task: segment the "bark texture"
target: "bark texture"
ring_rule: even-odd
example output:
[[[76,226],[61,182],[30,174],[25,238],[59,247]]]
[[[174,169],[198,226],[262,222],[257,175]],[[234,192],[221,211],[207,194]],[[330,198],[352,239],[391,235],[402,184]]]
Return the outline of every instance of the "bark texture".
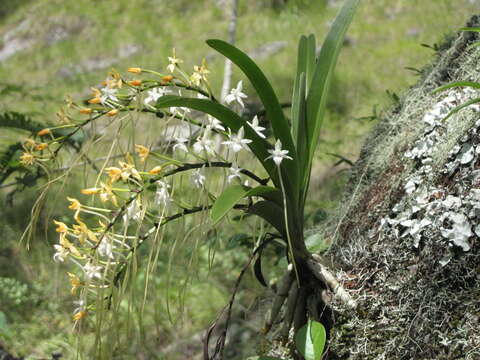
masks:
[[[330,359],[470,359],[480,359],[480,108],[474,107],[466,108],[446,120],[442,120],[456,105],[480,96],[480,92],[468,91],[463,88],[433,94],[437,87],[453,81],[480,81],[480,47],[471,45],[479,40],[479,33],[463,32],[453,36],[438,48],[435,62],[423,71],[421,81],[412,88],[383,116],[365,144],[360,157],[353,169],[350,184],[336,221],[326,232],[334,241],[328,255],[332,263],[338,266],[337,276],[358,304],[353,312],[338,306],[330,343]],[[480,26],[480,17],[472,17],[468,26]]]

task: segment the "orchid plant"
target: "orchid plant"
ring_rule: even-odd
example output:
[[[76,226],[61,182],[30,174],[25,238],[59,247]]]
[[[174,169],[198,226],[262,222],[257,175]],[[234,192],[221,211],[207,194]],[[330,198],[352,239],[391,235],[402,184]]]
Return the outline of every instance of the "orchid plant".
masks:
[[[66,136],[54,137],[52,128],[42,130],[37,135],[40,140],[30,139],[26,142],[21,160],[25,166],[39,165],[49,173],[48,163],[58,158],[66,140],[105,117],[109,124],[121,123],[131,114],[151,114],[163,120],[168,127],[164,132],[162,145],[158,147],[154,144],[135,145],[136,157],[127,152],[118,163],[103,166],[93,186],[82,190],[87,200],[69,197],[69,207],[74,213],[71,225],[55,220],[60,243],[54,245],[56,262],[72,261],[79,270],[68,273],[74,295],[79,296],[73,318],[78,324],[94,313],[98,322],[109,310],[118,308],[124,281],[129,279],[140,249],[150,238],[156,244],[167,224],[189,216],[209,212],[210,218],[208,225],[214,227],[234,210],[246,214],[240,221],[247,221],[253,214],[263,220],[262,229],[247,265],[253,263],[257,277],[262,284],[267,285],[261,273],[261,252],[273,239],[284,243],[289,266],[284,277],[277,284],[277,295],[263,330],[266,334],[275,322],[287,297],[281,334],[287,339],[291,330],[309,346],[305,329],[316,328],[322,317],[318,310],[320,304],[325,305],[324,291],[330,292],[350,307],[356,305],[319,258],[308,251],[304,236],[305,216],[304,211],[315,153],[323,120],[332,76],[343,41],[359,0],[347,0],[333,24],[317,58],[315,36],[301,36],[298,49],[298,60],[289,122],[271,85],[259,67],[241,50],[221,40],[207,40],[208,45],[232,61],[245,75],[255,90],[265,109],[265,121],[258,115],[247,120],[242,114],[247,97],[241,80],[221,103],[214,95],[209,82],[210,71],[204,61],[188,75],[174,49],[164,73],[137,67],[128,68],[132,80],[113,71],[101,87],[92,88],[92,97],[82,105],[69,100],[60,127],[72,130]],[[208,343],[212,334],[212,327],[206,337],[206,358],[222,355],[226,331],[222,333],[212,356]],[[319,359],[324,348],[316,345],[313,355],[298,348],[299,356],[309,359]],[[218,182],[209,174],[220,170],[224,175]],[[236,289],[227,308],[227,327]],[[86,119],[78,119],[71,112],[77,112]],[[184,180],[187,175],[191,181],[189,186]],[[252,165],[252,156],[260,167]],[[192,202],[192,193],[199,197]]]

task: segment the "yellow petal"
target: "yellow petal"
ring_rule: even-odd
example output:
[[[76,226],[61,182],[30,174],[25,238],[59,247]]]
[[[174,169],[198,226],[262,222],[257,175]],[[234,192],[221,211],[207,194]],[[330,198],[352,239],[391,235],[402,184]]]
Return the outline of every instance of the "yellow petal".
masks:
[[[67,200],[71,202],[68,208],[74,210],[79,210],[81,208],[81,204],[77,199],[73,198],[67,197]]]

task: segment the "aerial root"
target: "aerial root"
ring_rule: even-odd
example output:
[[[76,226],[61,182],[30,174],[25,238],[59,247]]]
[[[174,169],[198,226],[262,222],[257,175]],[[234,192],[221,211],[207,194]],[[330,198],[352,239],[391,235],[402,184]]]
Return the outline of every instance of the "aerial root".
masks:
[[[296,307],[297,303],[298,294],[299,290],[298,285],[295,280],[290,289],[288,296],[285,315],[280,335],[285,344],[288,341],[289,333],[292,326]]]
[[[283,304],[284,304],[285,300],[288,296],[294,279],[293,273],[290,268],[287,273],[280,279],[278,287],[278,291],[274,298],[272,307],[270,312],[267,318],[263,332],[264,334],[268,333],[279,314]]]
[[[322,262],[322,258],[314,253],[311,258],[307,262],[308,267],[316,278],[324,283],[330,289],[334,296],[334,297],[338,299],[350,309],[355,309],[357,306],[357,304],[350,295],[343,287],[338,281],[334,275],[328,269]]]

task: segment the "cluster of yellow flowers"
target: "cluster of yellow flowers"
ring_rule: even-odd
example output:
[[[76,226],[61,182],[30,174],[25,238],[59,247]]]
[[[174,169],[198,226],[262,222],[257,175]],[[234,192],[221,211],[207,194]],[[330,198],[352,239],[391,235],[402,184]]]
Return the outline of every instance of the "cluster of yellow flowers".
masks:
[[[24,151],[20,157],[20,161],[24,166],[28,166],[32,165],[36,161],[40,161],[47,160],[50,158],[43,155],[44,151],[48,149],[50,144],[44,141],[38,142],[30,138],[25,141],[23,145]],[[50,129],[46,128],[37,132],[36,136],[42,138],[49,135],[53,140],[53,137]]]
[[[135,245],[134,241],[137,237],[128,235],[128,229],[133,219],[140,224],[145,215],[146,209],[142,201],[142,192],[146,185],[157,184],[157,189],[154,203],[166,208],[170,201],[170,185],[161,179],[162,173],[170,166],[182,164],[164,155],[157,154],[147,146],[136,144],[134,149],[141,164],[145,164],[148,157],[153,154],[164,161],[148,170],[142,171],[137,169],[132,157],[127,153],[123,161],[119,161],[117,166],[104,167],[104,178],[99,178],[95,186],[81,190],[82,195],[98,196],[102,203],[110,203],[101,207],[87,206],[75,198],[67,197],[70,203],[69,208],[74,211],[73,219],[74,223],[70,225],[60,221],[54,220],[59,238],[59,243],[54,245],[55,253],[52,258],[57,262],[64,263],[67,259],[80,268],[82,274],[78,275],[73,272],[67,272],[71,285],[71,293],[79,297],[73,318],[77,321],[83,319],[92,308],[88,303],[88,294],[96,289],[110,286],[119,267],[125,264],[128,254]],[[194,66],[192,75],[187,75],[181,68],[182,60],[177,58],[174,49],[166,69],[172,74],[166,74],[136,67],[128,68],[128,72],[135,75],[152,74],[157,79],[124,79],[117,71],[111,71],[101,87],[94,87],[87,106],[79,106],[69,98],[66,109],[62,109],[56,114],[62,127],[72,127],[70,134],[56,138],[53,132],[57,127],[52,127],[38,132],[37,137],[51,136],[50,142],[37,142],[31,138],[26,141],[21,159],[22,165],[29,166],[40,160],[48,160],[54,157],[53,150],[47,157],[41,154],[53,143],[62,145],[68,137],[84,126],[103,116],[115,117],[121,112],[135,111],[139,108],[134,103],[152,112],[157,111],[150,103],[174,89],[181,94],[181,89],[192,90],[203,96],[211,94],[207,77],[210,72],[204,59],[200,66]],[[70,109],[75,109],[81,115],[87,115],[89,119],[74,119]],[[205,178],[198,168],[192,176],[197,176],[197,183],[203,184]],[[156,227],[166,212],[162,210],[156,221]],[[171,117],[178,113],[175,108],[171,108]],[[180,149],[185,149],[183,143],[179,142]],[[147,98],[143,98],[141,93],[147,93]]]

